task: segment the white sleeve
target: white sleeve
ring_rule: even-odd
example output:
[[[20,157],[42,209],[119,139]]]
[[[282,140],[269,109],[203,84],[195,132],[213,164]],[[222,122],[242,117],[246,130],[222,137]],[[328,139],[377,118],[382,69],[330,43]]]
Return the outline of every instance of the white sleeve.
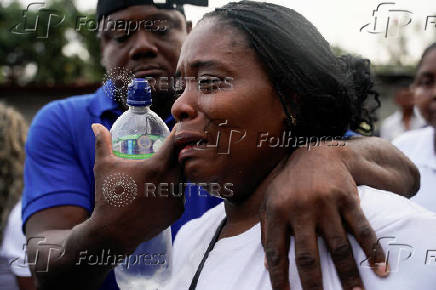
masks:
[[[362,209],[375,231],[389,261],[391,273],[387,279],[377,278],[369,268],[365,255],[354,239],[350,239],[353,245],[355,258],[360,264],[359,269],[366,289],[435,289],[436,281],[435,271],[436,263],[436,215],[411,201],[407,199],[389,192],[373,189],[365,186],[359,188]]]
[[[9,216],[8,222],[4,230],[3,241],[2,246],[0,250],[0,255],[8,259],[10,268],[15,276],[21,276],[26,277],[31,276],[31,274],[27,264],[26,253],[25,244],[26,246],[26,238],[21,230],[21,201],[19,201],[12,210]]]
[[[387,258],[390,269],[390,275],[386,278],[381,278],[375,275],[369,265],[367,257],[353,236],[349,235],[348,237],[353,250],[353,256],[366,289],[377,290],[426,290],[435,289],[436,281],[436,215],[407,199],[389,192],[378,190],[365,186],[359,186],[360,205],[367,219],[374,230]],[[340,280],[337,275],[336,269],[327,247],[320,236],[318,242],[323,280],[323,289],[328,290],[342,289]],[[291,237],[289,256],[290,260],[290,280],[295,290],[301,289],[300,280],[295,262],[295,246],[294,237]]]

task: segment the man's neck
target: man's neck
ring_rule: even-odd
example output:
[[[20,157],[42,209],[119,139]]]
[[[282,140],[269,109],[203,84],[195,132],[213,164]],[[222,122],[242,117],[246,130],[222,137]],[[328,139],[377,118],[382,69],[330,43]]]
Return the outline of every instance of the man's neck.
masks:
[[[404,128],[407,130],[409,130],[411,125],[411,120],[413,116],[413,108],[411,109],[408,108],[403,110],[403,120]]]

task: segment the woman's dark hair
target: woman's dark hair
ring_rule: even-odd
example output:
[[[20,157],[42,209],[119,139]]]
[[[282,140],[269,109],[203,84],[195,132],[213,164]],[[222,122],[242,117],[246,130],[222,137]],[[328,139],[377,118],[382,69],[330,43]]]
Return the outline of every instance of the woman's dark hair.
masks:
[[[370,75],[370,61],[348,56],[337,58],[332,52],[329,44],[312,24],[296,11],[275,4],[247,1],[230,3],[205,15],[202,19],[217,18],[220,25],[228,25],[237,29],[242,32],[250,47],[254,49],[258,58],[263,65],[282,103],[288,118],[290,128],[295,136],[342,136],[348,128],[354,130],[358,129],[368,133],[372,131],[372,124],[375,119],[373,115],[375,108],[371,110],[365,107],[365,102],[371,93],[379,106],[378,95],[372,88],[373,84]],[[366,126],[361,125],[366,122]]]

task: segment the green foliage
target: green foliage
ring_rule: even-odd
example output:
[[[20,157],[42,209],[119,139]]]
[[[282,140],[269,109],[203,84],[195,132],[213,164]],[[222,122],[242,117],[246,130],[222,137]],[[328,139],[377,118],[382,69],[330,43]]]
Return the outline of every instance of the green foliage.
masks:
[[[17,2],[13,2],[6,6],[0,4],[0,69],[0,82],[22,83],[24,69],[29,63],[37,66],[37,72],[28,82],[43,84],[89,82],[100,81],[104,70],[99,63],[99,43],[95,32],[84,29],[77,31],[75,29],[77,17],[82,15],[92,19],[95,15],[83,13],[77,10],[72,1],[66,0],[55,0],[44,5],[32,5],[28,12],[23,13],[26,9]],[[72,43],[80,44],[89,52],[89,59],[82,55],[73,54],[68,56],[63,53],[63,49]],[[30,31],[30,27],[35,27],[36,22],[36,31]],[[24,25],[24,14],[27,20],[27,26]]]
[[[344,49],[336,45],[332,45],[331,48],[332,52],[337,56],[340,56],[346,54],[350,53],[348,52]]]

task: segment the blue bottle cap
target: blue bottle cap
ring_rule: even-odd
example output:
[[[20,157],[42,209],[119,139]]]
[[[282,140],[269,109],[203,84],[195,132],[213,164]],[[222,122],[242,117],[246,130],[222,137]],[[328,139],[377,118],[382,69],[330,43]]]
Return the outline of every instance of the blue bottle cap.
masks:
[[[128,89],[127,104],[133,106],[148,106],[152,104],[151,89],[146,79],[142,78],[136,78],[129,84]]]

